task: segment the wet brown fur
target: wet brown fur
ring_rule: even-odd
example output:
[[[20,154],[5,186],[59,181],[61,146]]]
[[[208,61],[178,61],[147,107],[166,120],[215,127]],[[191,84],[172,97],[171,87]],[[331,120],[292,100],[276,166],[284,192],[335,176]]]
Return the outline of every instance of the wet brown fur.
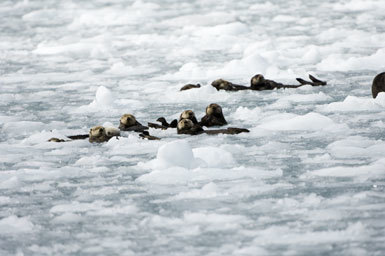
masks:
[[[220,106],[217,104],[213,103],[206,107],[206,115],[200,119],[202,120],[198,123],[202,126],[210,127],[215,126],[222,126],[227,124],[227,122],[224,117],[221,106]]]
[[[177,133],[180,134],[198,135],[201,134],[215,135],[220,134],[238,134],[244,132],[249,132],[249,130],[248,129],[238,128],[233,128],[233,127],[225,129],[209,130],[203,130],[203,129],[200,125],[196,124],[194,124],[191,120],[187,119],[182,119],[182,120],[178,122]]]
[[[219,91],[220,90],[233,91],[246,90],[250,89],[249,87],[240,85],[237,85],[225,80],[221,79],[218,79],[214,81],[210,84],[214,87]]]
[[[184,85],[180,90],[181,91],[187,90],[195,88],[199,88],[202,86],[199,84],[186,84],[188,85]]]
[[[319,80],[310,74],[308,78],[312,81],[307,81],[301,78],[295,78],[301,84],[297,85],[290,85],[284,84],[270,80],[264,78],[262,74],[257,74],[251,78],[249,87],[240,85],[237,85],[222,79],[214,80],[211,85],[218,90],[234,91],[245,90],[255,90],[259,91],[266,90],[270,90],[284,88],[297,88],[303,86],[303,85],[322,86],[327,84],[327,82]]]
[[[372,89],[371,87],[372,93],[372,97],[375,98],[377,97],[378,93],[383,92],[385,92],[385,72],[384,72],[377,75],[376,76],[373,80],[372,85]]]
[[[199,123],[198,122],[196,118],[195,113],[191,110],[186,110],[182,112],[180,116],[179,121],[181,121],[183,119],[189,119],[195,124]]]
[[[149,129],[147,128],[149,127],[144,126],[136,120],[135,116],[134,116],[130,114],[124,114],[120,119],[119,129],[123,131],[129,131],[142,132]]]
[[[113,129],[102,127],[104,126],[98,126],[91,128],[89,134],[89,142],[93,143],[95,142],[97,143],[106,142],[115,136],[119,136],[120,134],[117,129],[113,128]]]
[[[198,124],[194,124],[192,120],[188,119],[182,119],[178,122],[177,129],[177,133],[180,134],[185,134],[196,135],[200,134],[204,132],[203,128],[199,125]]]

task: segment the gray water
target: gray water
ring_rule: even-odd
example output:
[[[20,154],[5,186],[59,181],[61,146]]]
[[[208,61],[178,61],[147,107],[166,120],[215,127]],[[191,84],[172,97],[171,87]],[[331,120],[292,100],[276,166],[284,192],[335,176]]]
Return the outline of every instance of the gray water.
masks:
[[[385,11],[382,1],[210,1],[47,1],[1,1],[0,9],[0,255],[383,255],[385,251],[385,141],[385,93],[372,100],[370,89],[374,76],[385,70]],[[124,133],[123,137],[98,145],[83,141],[48,143],[48,138],[87,133],[90,127],[98,125],[117,126],[122,113],[133,113],[141,123],[153,122],[161,115],[170,120],[190,108],[201,118],[207,105],[214,102],[221,105],[230,127],[247,127],[251,133],[237,135],[193,136],[177,135],[175,130],[150,130],[151,134],[161,137],[160,141],[141,140],[136,133]],[[280,82],[296,84],[295,78],[311,74],[328,82],[328,86],[268,91],[217,92],[209,83],[220,77],[246,86],[253,75],[258,73]],[[203,88],[182,92],[178,89],[187,83],[201,83]]]

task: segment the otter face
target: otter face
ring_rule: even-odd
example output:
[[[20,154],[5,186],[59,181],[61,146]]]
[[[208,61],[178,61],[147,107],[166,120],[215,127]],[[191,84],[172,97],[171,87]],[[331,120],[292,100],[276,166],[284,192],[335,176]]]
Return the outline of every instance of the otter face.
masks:
[[[191,120],[196,119],[194,112],[191,110],[185,110],[187,111],[183,111],[180,116],[180,120],[185,119],[189,119]]]
[[[101,126],[97,126],[92,128],[91,127],[89,134],[90,137],[100,137],[106,134],[105,132],[105,128]]]
[[[126,126],[127,127],[128,127],[132,126],[136,124],[136,119],[133,115],[129,114],[124,114],[120,119],[120,123]]]
[[[258,74],[253,77],[252,78],[250,83],[252,84],[250,85],[257,85],[265,82],[265,80],[263,76],[264,75]]]
[[[209,115],[217,114],[218,115],[223,115],[222,112],[222,108],[217,104],[213,103],[209,105],[206,109],[206,114]]]
[[[189,119],[183,119],[178,122],[177,129],[182,131],[184,130],[188,130],[192,129],[194,125],[192,121]]]

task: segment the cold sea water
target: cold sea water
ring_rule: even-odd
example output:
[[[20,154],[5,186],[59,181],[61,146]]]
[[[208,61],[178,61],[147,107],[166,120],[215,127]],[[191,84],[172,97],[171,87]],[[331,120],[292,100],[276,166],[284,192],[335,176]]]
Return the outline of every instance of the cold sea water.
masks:
[[[256,1],[100,0],[91,1],[1,0],[0,5],[0,255],[353,255],[385,255],[385,92],[372,100],[370,88],[374,75],[385,71],[385,8],[383,0],[355,0],[323,1],[289,0]],[[143,125],[163,115],[168,120],[178,117],[183,110],[192,109],[200,119],[209,103],[219,103],[230,126],[246,128],[251,132],[237,135],[199,136],[177,135],[175,129],[149,131],[161,141],[148,141],[128,132],[103,144],[92,144],[85,140],[62,143],[47,142],[48,138],[87,133],[95,125],[118,126],[121,114],[132,112]],[[280,82],[296,84],[295,77],[307,78],[308,73],[328,82],[328,86],[266,91],[217,92],[209,83],[220,77],[238,84],[248,85],[251,77],[258,73]],[[181,92],[178,88],[188,83],[201,83],[202,88]]]

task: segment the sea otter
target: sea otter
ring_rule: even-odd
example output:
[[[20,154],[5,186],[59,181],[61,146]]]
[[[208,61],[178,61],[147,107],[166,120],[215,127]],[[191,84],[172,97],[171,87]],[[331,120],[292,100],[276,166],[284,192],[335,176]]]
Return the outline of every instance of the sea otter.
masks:
[[[186,84],[188,85],[184,85],[180,90],[181,91],[187,90],[195,88],[199,88],[202,86],[199,84]]]
[[[183,119],[187,119],[191,120],[194,124],[197,124],[198,122],[194,113],[192,110],[186,110],[182,112],[180,116],[179,121],[181,121]]]
[[[217,104],[213,103],[206,107],[206,114],[201,120],[199,123],[201,126],[211,127],[212,126],[222,126],[227,124],[227,122],[224,117],[221,106],[220,106]]]
[[[198,124],[193,122],[191,119],[182,119],[178,122],[177,129],[177,133],[180,134],[185,134],[196,135],[200,134],[204,132],[203,128]]]
[[[67,142],[73,140],[81,140],[89,138],[89,134],[86,134],[82,135],[75,135],[65,136],[71,140],[68,140],[56,138],[54,137],[49,139],[48,142]]]
[[[212,130],[203,130],[203,129],[199,124],[195,124],[189,119],[183,119],[178,122],[177,131],[178,134],[182,134],[197,135],[202,134],[204,133],[209,135],[226,134],[238,134],[244,132],[249,132],[249,130],[248,129],[238,128],[232,128]]]
[[[177,126],[178,121],[175,119],[170,123],[168,123],[164,117],[161,117],[156,120],[157,121],[161,123],[161,125],[154,123],[148,123],[148,127],[154,128],[157,129],[161,129],[165,130],[169,128],[176,128]]]
[[[372,94],[373,98],[376,98],[379,92],[385,92],[385,72],[384,72],[375,76],[372,83]]]
[[[134,116],[130,114],[125,114],[120,118],[120,122],[119,129],[123,131],[129,131],[142,132],[149,129],[147,126],[144,126],[136,120],[135,116]]]
[[[270,80],[264,78],[262,74],[257,74],[251,78],[250,84],[250,88],[253,90],[270,90],[284,88],[296,88],[300,87],[304,85],[310,85],[315,86],[326,85],[327,83],[323,81],[317,79],[311,75],[309,75],[309,78],[313,81],[311,82],[307,81],[301,78],[296,78],[296,80],[301,84],[297,85],[287,85]]]
[[[237,85],[225,80],[221,79],[218,79],[214,81],[210,84],[214,87],[219,91],[220,90],[233,91],[246,90],[250,89],[249,87],[241,85]]]
[[[97,126],[92,128],[91,128],[89,132],[89,142],[94,143],[94,142],[98,143],[105,142],[116,136],[120,136],[120,130],[115,128],[109,127]]]
[[[318,86],[322,85],[322,86],[327,84],[327,82],[319,80],[310,74],[309,77],[312,82],[305,80],[301,78],[295,78],[301,84],[297,85],[288,85],[265,79],[262,74],[257,74],[251,78],[250,82],[250,86],[237,85],[222,79],[214,80],[211,85],[218,90],[234,91],[245,90],[259,90],[257,91],[266,90],[270,90],[284,88],[297,88],[306,85]]]
[[[67,142],[70,140],[61,139],[54,137],[52,138],[51,138],[47,141],[50,142]]]

